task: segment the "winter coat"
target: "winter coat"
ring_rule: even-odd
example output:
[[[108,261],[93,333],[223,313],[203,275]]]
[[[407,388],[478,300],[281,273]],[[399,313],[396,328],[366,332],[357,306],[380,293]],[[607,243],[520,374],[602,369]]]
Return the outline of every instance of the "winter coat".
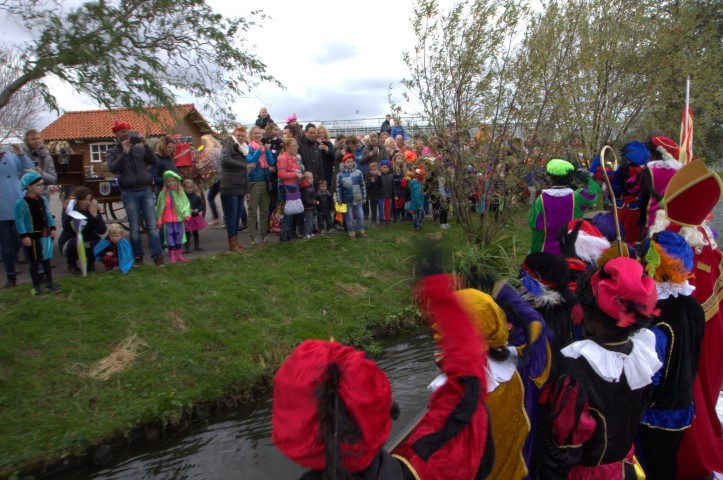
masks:
[[[278,176],[280,182],[285,185],[294,185],[298,184],[298,178],[296,172],[301,170],[297,156],[286,153],[284,153],[279,156],[277,168]]]
[[[318,184],[318,181],[323,178],[324,170],[323,171],[322,154],[317,141],[308,139],[304,134],[298,141],[299,145],[299,150],[298,152],[301,156],[306,171],[312,171],[314,184]]]
[[[301,189],[301,199],[304,206],[305,210],[313,210],[316,206],[317,196],[312,183],[303,178],[300,185]]]
[[[381,174],[380,181],[380,185],[379,198],[394,198],[394,175],[390,170],[389,172]]]
[[[276,160],[273,155],[270,149],[265,150],[262,154],[262,148],[255,149],[249,145],[249,153],[247,157],[247,171],[248,169],[248,164],[256,164],[256,168],[248,172],[248,182],[263,182],[268,178],[270,173],[268,168],[264,169],[260,167],[260,163],[261,155],[264,155],[269,166],[273,166],[276,164]]]
[[[162,177],[164,172],[170,170],[176,173],[179,173],[176,166],[175,161],[172,157],[165,157],[167,156],[159,157],[157,155],[158,161],[158,165],[154,165],[150,167],[150,172],[153,179],[153,183],[163,189],[164,182]]]
[[[29,155],[25,154],[19,157],[13,153],[9,152],[0,153],[0,221],[14,221],[15,217],[15,206],[17,201],[23,197],[23,193],[20,184],[20,177],[28,170],[34,170],[33,164]]]
[[[122,190],[131,191],[140,191],[148,189],[153,184],[153,179],[148,170],[148,166],[154,166],[159,164],[157,157],[151,148],[146,144],[142,144],[132,145],[128,153],[124,153],[120,143],[116,142],[114,146],[108,149],[107,154],[107,163],[109,171],[117,175],[120,186]]]
[[[248,147],[245,143],[241,146],[232,138],[227,141],[222,151],[222,168],[220,174],[220,195],[244,195],[248,193],[247,162]]]
[[[384,146],[380,145],[376,146],[379,150],[378,155],[370,155],[375,148],[370,145],[363,149],[361,159],[359,163],[368,169],[368,165],[372,162],[376,162],[379,163],[384,160],[390,160],[388,150]]]
[[[74,209],[88,218],[86,225],[82,229],[82,234],[84,242],[95,242],[100,241],[102,237],[106,232],[107,228],[103,218],[100,212],[94,217],[87,211],[81,211],[76,208]],[[58,245],[61,250],[66,242],[71,239],[76,237],[77,233],[73,226],[73,219],[66,214],[66,210],[64,208],[61,218],[62,227],[63,229],[58,239]]]
[[[327,190],[326,191],[317,193],[318,209],[318,213],[330,213],[335,211],[334,199],[331,191]]]
[[[199,216],[197,215],[205,216],[205,206],[202,199],[199,195],[194,192],[190,194],[186,193],[191,211],[194,210],[198,210],[199,214],[190,214],[193,216]]]
[[[419,180],[415,179],[411,179],[408,183],[408,187],[410,200],[410,211],[417,211],[423,208],[424,204],[424,198],[423,185]]]
[[[41,169],[41,176],[45,184],[43,192],[44,197],[48,198],[49,192],[48,185],[52,185],[57,184],[58,179],[53,159],[52,158],[44,145],[35,151],[26,145],[25,150],[26,154],[30,157],[34,164],[37,164]]]
[[[340,172],[337,177],[337,198],[340,203],[349,204],[357,204],[364,203],[367,195],[363,176],[360,170],[355,168],[347,169],[342,163]]]
[[[391,138],[396,140],[396,136],[398,135],[402,135],[402,137],[405,141],[407,140],[407,136],[403,127],[394,125],[396,126],[392,127],[390,135]]]
[[[367,191],[368,197],[371,201],[375,201],[379,198],[381,189],[381,175],[372,175],[369,171],[365,176],[365,184]]]
[[[268,124],[273,123],[274,123],[272,119],[269,115],[262,119],[260,115],[259,115],[255,122],[255,125],[265,130]]]

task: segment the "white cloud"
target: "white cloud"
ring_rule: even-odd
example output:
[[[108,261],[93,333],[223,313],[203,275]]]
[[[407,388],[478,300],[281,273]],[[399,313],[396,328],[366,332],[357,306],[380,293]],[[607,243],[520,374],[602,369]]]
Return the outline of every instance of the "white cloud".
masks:
[[[401,101],[401,86],[399,82],[407,73],[402,57],[402,52],[413,48],[415,40],[410,22],[413,6],[413,0],[373,0],[343,4],[329,0],[319,0],[312,2],[292,1],[268,2],[257,5],[269,17],[245,35],[250,48],[267,66],[267,71],[285,86],[286,90],[265,83],[236,101],[232,108],[237,120],[246,124],[254,123],[260,106],[266,105],[275,120],[282,122],[293,112],[302,120],[359,119],[369,117],[382,117],[389,112],[388,89],[392,83],[394,100]],[[61,111],[83,110],[99,108],[90,99],[76,92],[66,84],[52,78],[46,79],[57,98]],[[214,9],[228,16],[245,16],[237,1],[223,0],[206,0]],[[182,103],[191,102],[201,107],[204,99],[184,97],[177,99]],[[49,114],[43,126],[55,119],[55,114]]]

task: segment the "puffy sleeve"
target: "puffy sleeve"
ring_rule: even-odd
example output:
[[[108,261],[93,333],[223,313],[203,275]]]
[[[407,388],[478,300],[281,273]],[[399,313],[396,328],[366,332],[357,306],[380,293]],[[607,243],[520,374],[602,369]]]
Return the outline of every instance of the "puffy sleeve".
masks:
[[[579,463],[585,442],[591,438],[595,430],[596,421],[589,411],[588,404],[588,397],[583,385],[570,375],[563,374],[545,390],[541,398],[551,425],[543,448],[543,459],[540,473],[542,478],[553,480],[565,479],[571,466]]]

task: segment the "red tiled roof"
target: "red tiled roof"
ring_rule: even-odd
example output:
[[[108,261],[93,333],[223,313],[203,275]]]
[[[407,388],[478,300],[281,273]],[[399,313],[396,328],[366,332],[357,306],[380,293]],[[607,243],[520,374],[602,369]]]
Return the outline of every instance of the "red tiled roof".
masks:
[[[100,110],[66,112],[43,130],[41,134],[45,141],[58,140],[112,138],[111,126],[114,121],[119,119],[129,122],[133,130],[148,136],[157,136],[172,132],[178,123],[167,109],[163,107],[149,107],[145,109],[153,113],[158,119],[157,123],[145,116],[128,109]],[[211,128],[193,104],[179,104],[175,106],[178,118],[183,119],[191,114],[198,123],[203,133],[207,130],[211,132]]]

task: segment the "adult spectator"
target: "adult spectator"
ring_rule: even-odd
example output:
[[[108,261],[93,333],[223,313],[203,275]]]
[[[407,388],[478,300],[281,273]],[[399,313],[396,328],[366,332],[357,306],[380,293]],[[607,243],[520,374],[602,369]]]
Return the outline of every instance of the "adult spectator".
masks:
[[[14,211],[16,203],[23,195],[20,183],[20,177],[27,171],[35,169],[30,157],[19,144],[13,144],[10,151],[3,147],[0,151],[0,251],[7,280],[3,288],[15,287],[16,281],[16,263],[20,242],[15,223],[15,215]]]
[[[325,178],[324,173],[322,159],[322,147],[325,152],[328,148],[327,144],[323,144],[323,148],[317,141],[317,129],[314,124],[310,123],[304,127],[304,135],[298,140],[299,146],[299,153],[306,171],[310,171],[313,175],[314,188],[317,189],[319,180]]]
[[[255,125],[263,130],[267,128],[268,124],[273,123],[273,121],[269,115],[267,107],[264,106],[260,108],[258,117],[255,123]]]
[[[40,174],[44,182],[43,196],[49,201],[49,190],[48,185],[52,185],[57,184],[57,175],[54,163],[52,158],[48,152],[38,131],[36,130],[28,130],[24,136],[26,153],[30,156],[36,171]]]
[[[229,250],[233,252],[243,252],[243,247],[238,244],[239,221],[245,209],[244,201],[249,199],[247,172],[247,156],[249,152],[249,147],[246,142],[247,128],[240,125],[234,128],[233,133],[224,146],[222,150],[220,190],[221,201],[225,219],[228,239]]]
[[[332,178],[334,170],[335,153],[335,149],[330,139],[328,131],[326,127],[320,124],[317,129],[317,141],[319,144],[322,159],[323,175],[323,179],[327,181],[327,185],[332,185]],[[319,179],[315,179],[315,183],[317,183]]]
[[[112,131],[116,136],[115,145],[109,148],[107,152],[107,162],[109,171],[117,175],[121,190],[121,199],[128,217],[131,244],[136,264],[143,264],[144,252],[141,241],[140,224],[142,215],[149,241],[149,245],[154,263],[158,266],[164,266],[163,252],[158,228],[156,226],[156,219],[154,195],[151,188],[153,180],[148,170],[149,166],[158,165],[158,160],[152,149],[147,145],[145,137],[139,134],[130,135],[130,123],[117,119],[112,126]]]
[[[365,176],[368,170],[368,165],[373,162],[379,163],[384,160],[390,160],[389,151],[379,143],[379,137],[376,133],[369,134],[369,142],[363,150],[359,168]]]
[[[247,163],[249,196],[248,203],[248,217],[250,229],[250,244],[254,247],[257,243],[257,237],[262,245],[267,242],[267,231],[269,223],[269,207],[271,199],[269,191],[269,181],[271,174],[275,169],[276,160],[267,144],[263,142],[264,130],[255,125],[251,130],[251,139],[248,150]],[[259,220],[257,234],[257,215]]]
[[[212,157],[214,168],[217,173],[220,173],[221,169],[221,156],[222,146],[216,138],[210,134],[206,134],[201,137],[203,148],[201,156],[207,155]],[[207,195],[207,203],[210,207],[213,219],[207,224],[211,226],[217,225],[220,223],[218,210],[215,199],[219,192],[220,188],[220,177],[209,187]]]
[[[91,190],[87,187],[81,186],[73,190],[63,210],[61,223],[63,230],[58,240],[58,245],[61,252],[66,258],[68,271],[74,275],[81,275],[82,272],[77,263],[79,258],[77,239],[77,233],[72,212],[77,212],[84,216],[87,220],[81,229],[81,233],[86,255],[88,272],[94,271],[95,261],[93,250],[107,230],[106,226],[97,203],[93,198]]]
[[[394,125],[391,129],[390,133],[390,137],[396,139],[398,135],[401,135],[404,141],[408,140],[407,139],[407,136],[404,129],[401,124],[401,120],[399,118],[395,118],[394,121]]]
[[[384,121],[382,122],[380,130],[380,134],[384,132],[386,132],[391,135],[392,126],[391,125],[391,115],[387,114]]]
[[[295,113],[286,118],[287,127],[289,128],[291,136],[299,140],[303,136],[302,127],[298,122]]]
[[[176,166],[175,158],[175,142],[171,137],[166,135],[160,138],[155,145],[155,153],[159,164],[150,166],[150,171],[155,188],[154,189],[156,193],[163,189],[163,173],[168,170],[170,170],[178,174],[178,170]]]

